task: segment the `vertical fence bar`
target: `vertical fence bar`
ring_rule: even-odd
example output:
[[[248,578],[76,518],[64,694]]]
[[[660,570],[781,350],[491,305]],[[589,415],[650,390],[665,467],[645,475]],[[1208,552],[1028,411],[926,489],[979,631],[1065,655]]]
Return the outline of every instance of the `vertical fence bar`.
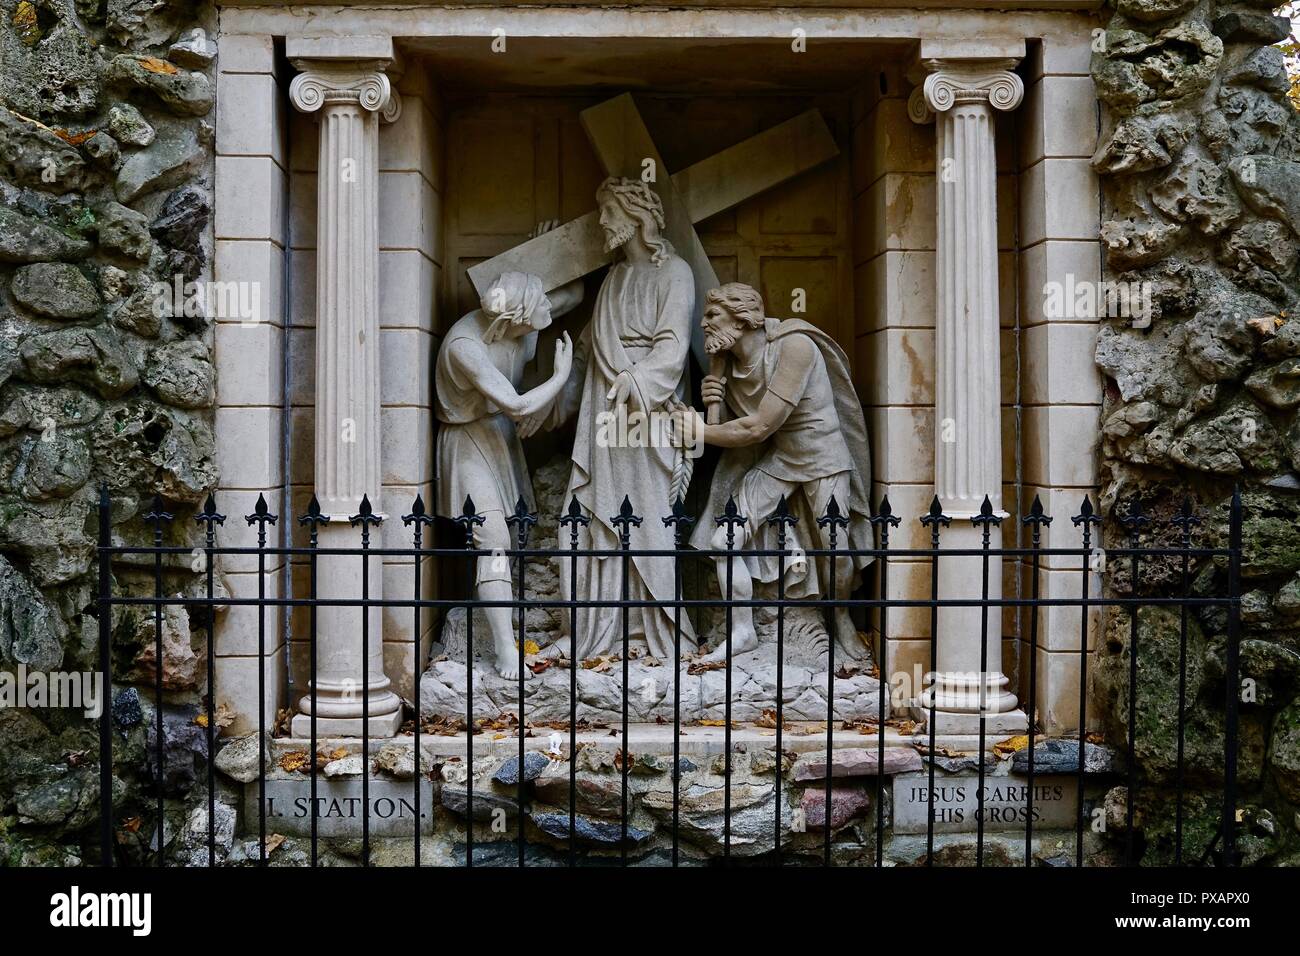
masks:
[[[577,604],[572,604],[569,609],[570,665],[569,710],[569,787],[568,866],[576,867],[576,797],[577,721],[576,714],[577,692],[577,673],[580,666],[577,653]],[[589,524],[590,519],[582,514],[581,506],[575,494],[571,500],[567,513],[559,518],[559,526],[570,525],[569,593],[572,600],[577,594],[577,552],[579,544],[579,528]]]
[[[257,728],[259,743],[258,783],[259,803],[258,817],[259,841],[259,866],[267,865],[266,794],[266,742],[269,734],[266,721],[265,704],[265,578],[266,525],[276,523],[276,516],[271,513],[263,495],[259,493],[253,514],[245,517],[248,526],[256,525],[258,530],[258,653],[257,657],[258,687],[258,719]]]
[[[422,571],[422,542],[424,526],[432,524],[433,519],[428,515],[421,495],[417,493],[410,513],[402,518],[404,524],[413,528],[413,609],[414,644],[413,649],[415,719],[413,735],[414,792],[413,797],[415,828],[413,846],[415,868],[421,866],[421,749],[421,693],[422,663],[421,659],[422,639],[421,627]]]
[[[619,514],[610,518],[611,524],[618,529],[621,557],[622,679],[621,748],[621,762],[620,862],[625,868],[628,862],[627,843],[628,817],[628,780],[630,759],[629,748],[629,704],[628,691],[629,669],[629,610],[628,603],[630,599],[630,528],[641,524],[641,518],[634,515],[630,499],[625,495]]]
[[[936,676],[938,671],[937,656],[939,557],[940,529],[951,525],[951,518],[943,513],[942,506],[936,493],[933,498],[928,513],[918,520],[930,530],[931,572],[930,618],[930,659],[928,719],[928,755],[927,824],[927,842],[926,867],[933,866],[934,840],[934,802],[936,734]]]
[[[883,868],[884,795],[886,783],[884,746],[886,711],[885,702],[889,680],[887,648],[888,634],[887,614],[888,608],[888,553],[890,528],[899,526],[901,519],[893,514],[887,495],[883,495],[877,512],[870,521],[880,529],[880,563],[879,592],[881,597],[880,614],[880,645],[877,726],[877,780],[875,864],[877,868]]]
[[[569,606],[569,841],[569,866],[577,866],[577,669],[581,666],[577,658],[577,604]],[[569,525],[569,597],[577,598],[577,553],[578,529],[591,523],[591,519],[584,515],[575,495],[569,501],[568,513],[559,517],[560,528]]]
[[[529,513],[522,494],[517,501],[515,513],[506,519],[507,525],[515,528],[518,550],[518,596],[516,602],[518,617],[517,661],[518,671],[518,720],[517,837],[518,867],[522,868],[525,864],[525,839],[524,816],[526,725],[525,702],[526,609],[525,600],[525,570],[526,560],[523,552],[527,547],[530,529],[537,521],[536,515]]]
[[[1076,772],[1076,782],[1079,804],[1076,826],[1076,867],[1082,868],[1083,862],[1084,808],[1083,804],[1086,738],[1089,587],[1090,558],[1092,526],[1101,524],[1101,518],[1094,510],[1089,496],[1085,494],[1079,514],[1071,518],[1073,525],[1082,528],[1081,566],[1081,607],[1079,659],[1080,665],[1078,750]]]
[[[370,850],[369,783],[370,771],[369,748],[369,658],[370,636],[369,622],[370,614],[369,558],[371,525],[379,526],[383,518],[375,514],[367,495],[363,494],[358,513],[349,519],[352,526],[361,525],[362,605],[362,622],[361,633],[363,674],[361,679],[362,709],[362,801],[363,805],[362,836],[362,867],[370,867]]]
[[[836,612],[837,532],[839,527],[848,527],[848,517],[841,512],[833,493],[828,502],[824,516],[817,519],[819,527],[829,527],[829,573],[828,594],[829,604],[826,610],[828,620],[827,665],[827,704],[825,801],[824,818],[823,865],[829,868],[832,864],[832,824],[834,711],[835,649],[838,638],[836,627]]]
[[[308,506],[307,513],[298,519],[300,525],[306,525],[309,530],[309,656],[310,682],[309,686],[310,702],[310,757],[309,764],[311,809],[310,828],[311,850],[311,866],[315,868],[318,864],[319,835],[318,768],[318,734],[317,727],[318,693],[316,676],[318,660],[317,643],[317,613],[318,535],[320,526],[329,523],[330,516],[322,514],[318,498],[313,494]]]
[[[1044,514],[1040,496],[1036,494],[1032,503],[1029,515],[1022,519],[1022,523],[1031,527],[1031,577],[1029,692],[1027,712],[1028,736],[1028,770],[1026,788],[1026,821],[1024,867],[1032,866],[1032,842],[1034,811],[1034,776],[1035,768],[1037,677],[1039,635],[1040,559],[1042,528],[1050,525],[1052,518]]]
[[[724,719],[724,768],[723,857],[724,865],[729,864],[731,835],[730,826],[732,758],[732,690],[733,556],[735,541],[735,527],[745,522],[745,517],[740,515],[733,496],[729,496],[723,515],[715,517],[716,524],[726,527],[726,573],[725,578],[726,602],[724,611],[725,624]]]
[[[1240,691],[1239,670],[1242,543],[1242,505],[1239,487],[1235,487],[1230,505],[1229,530],[1229,565],[1228,582],[1229,598],[1225,663],[1225,679],[1226,687],[1225,710],[1224,798],[1222,824],[1223,844],[1223,866],[1234,866],[1239,864],[1236,851],[1236,811],[1238,744],[1238,706]]]
[[[215,757],[216,751],[215,696],[214,591],[214,564],[215,526],[224,523],[225,517],[216,512],[214,496],[210,493],[207,497],[202,511],[194,517],[196,522],[205,526],[205,544],[204,557],[206,605],[205,610],[206,661],[208,682],[205,713],[206,722],[207,766],[208,864],[210,868],[216,865],[215,792]]]
[[[101,484],[99,490],[98,513],[98,665],[103,687],[99,720],[99,789],[101,865],[109,869],[114,865],[112,820],[113,814],[112,775],[113,752],[112,737],[112,706],[111,622],[112,618],[110,553],[111,543],[111,502],[106,484]],[[209,761],[213,758],[210,750]]]
[[[1139,644],[1139,611],[1136,603],[1130,606],[1130,633],[1128,687],[1128,730],[1127,758],[1128,762],[1126,816],[1125,865],[1132,867],[1135,861],[1135,838],[1134,825],[1137,790],[1136,745],[1136,718]],[[1131,574],[1130,593],[1133,598],[1138,597],[1139,565],[1138,553],[1140,529],[1150,521],[1141,511],[1139,499],[1134,498],[1126,515],[1121,518],[1121,522],[1130,533],[1131,561]],[[1081,750],[1086,744],[1081,742]]]
[[[984,814],[986,767],[986,705],[988,662],[989,619],[989,585],[991,528],[1000,525],[1002,519],[995,515],[987,493],[981,505],[980,514],[971,518],[972,525],[982,528],[982,547],[981,638],[978,707],[979,711],[977,809],[977,845],[976,864],[977,868],[983,867],[984,843]],[[997,640],[1001,640],[1000,616]]]
[[[774,838],[774,867],[782,866],[781,802],[783,779],[783,726],[784,718],[783,703],[784,681],[784,613],[786,600],[785,579],[787,540],[787,527],[795,524],[797,519],[790,513],[786,497],[782,493],[774,512],[766,521],[777,526],[778,547],[776,672],[775,701],[776,722],[774,783],[775,803]]]
[[[681,687],[680,675],[681,659],[681,631],[682,593],[681,554],[684,544],[682,539],[683,531],[695,522],[686,512],[682,499],[679,494],[674,501],[671,515],[662,519],[665,525],[674,528],[674,636],[673,679],[674,685],[673,724],[673,767],[672,772],[673,792],[671,865],[676,868],[679,864],[680,768],[680,721]],[[779,817],[779,789],[777,795]]]
[[[165,867],[166,826],[165,811],[165,735],[163,705],[164,657],[162,634],[162,615],[163,601],[162,568],[163,523],[172,520],[172,514],[163,511],[161,498],[155,494],[150,510],[144,518],[153,525],[154,569],[154,642],[156,750],[158,838],[157,866]]]
[[[466,642],[465,646],[466,688],[466,867],[471,868],[473,864],[473,803],[474,757],[473,682],[473,672],[475,661],[473,623],[475,605],[472,601],[466,604]],[[474,527],[483,525],[485,518],[477,514],[472,498],[467,494],[461,515],[453,520],[463,528],[469,560],[471,591],[476,580],[477,558],[474,537]]]
[[[1190,596],[1190,564],[1191,528],[1200,522],[1194,514],[1190,497],[1185,497],[1179,512],[1172,520],[1181,530],[1181,590],[1179,648],[1176,771],[1175,777],[1176,791],[1175,818],[1175,866],[1182,865],[1183,850],[1186,698],[1188,625],[1189,609],[1186,602]]]

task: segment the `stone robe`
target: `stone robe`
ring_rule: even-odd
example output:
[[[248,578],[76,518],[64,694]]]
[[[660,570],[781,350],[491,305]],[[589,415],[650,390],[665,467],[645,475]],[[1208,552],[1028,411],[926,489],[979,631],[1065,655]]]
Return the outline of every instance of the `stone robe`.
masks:
[[[437,513],[454,518],[461,515],[466,497],[472,497],[477,513],[486,518],[478,533],[480,548],[510,548],[513,544],[504,519],[513,513],[520,496],[530,508],[536,504],[522,446],[513,421],[484,395],[453,360],[453,352],[464,348],[470,357],[485,355],[495,370],[518,392],[522,383],[525,364],[534,357],[537,339],[535,332],[518,339],[503,339],[490,343],[482,342],[482,314],[476,310],[459,319],[448,333],[438,353],[435,371],[435,411],[439,424],[436,455]],[[509,580],[509,571],[495,575],[496,579]],[[484,575],[481,567],[475,584],[482,583]]]
[[[776,369],[783,343],[792,335],[806,336],[816,347],[820,356],[811,373],[825,379],[807,382],[801,400],[778,431],[760,444],[723,449],[701,520],[694,526],[690,543],[697,549],[724,548],[711,517],[722,514],[729,496],[739,496],[747,474],[757,469],[779,482],[792,482],[786,502],[797,523],[786,530],[786,550],[826,547],[815,523],[822,515],[812,508],[807,495],[793,489],[847,470],[849,474],[847,499],[836,502],[849,519],[848,529],[837,532],[837,547],[867,549],[874,547],[869,490],[871,478],[870,450],[864,414],[852,381],[848,358],[833,338],[804,320],[768,318],[765,325],[766,343],[762,358],[752,370],[737,370],[734,355],[727,355],[725,402],[735,417],[755,414]],[[801,573],[786,560],[786,596],[795,600],[827,595],[829,559],[807,562]],[[765,522],[770,512],[747,515],[747,549],[776,550],[780,542],[776,527]],[[744,558],[755,583],[768,584],[777,581],[779,564],[775,556]],[[870,564],[870,556],[853,557],[852,566],[858,571]],[[850,564],[845,557],[839,567]]]
[[[660,266],[620,261],[611,267],[595,303],[592,319],[575,352],[575,377],[583,375],[567,503],[574,494],[591,519],[582,546],[614,552],[619,548],[619,533],[611,521],[627,495],[642,525],[630,529],[631,549],[673,549],[674,533],[661,519],[671,513],[670,486],[679,451],[668,443],[666,433],[645,427],[642,442],[625,448],[607,438],[618,434],[601,413],[618,414],[615,404],[606,397],[620,371],[630,371],[634,383],[628,411],[668,413],[667,402],[684,397],[688,382],[687,365],[694,311],[694,280],[687,262],[672,254]],[[622,614],[618,608],[579,608],[578,613],[578,651],[580,659],[621,652]],[[674,596],[674,560],[670,557],[632,557],[627,594],[631,600],[671,601]],[[622,559],[617,556],[578,559],[578,599],[614,602],[622,597]],[[660,658],[672,655],[674,634],[672,608],[654,607],[628,610],[629,636],[643,639],[650,654]],[[682,637],[695,640],[686,612],[681,613]],[[568,567],[558,574],[567,592]]]

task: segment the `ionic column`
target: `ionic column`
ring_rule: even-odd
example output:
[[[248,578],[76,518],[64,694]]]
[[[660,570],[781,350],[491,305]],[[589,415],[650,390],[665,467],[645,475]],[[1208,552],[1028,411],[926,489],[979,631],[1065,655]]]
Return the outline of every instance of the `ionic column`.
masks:
[[[391,40],[361,38],[368,52],[388,55],[363,59],[347,56],[346,41],[306,49],[322,58],[293,58],[299,72],[289,87],[293,107],[319,117],[316,289],[314,493],[330,522],[320,528],[320,548],[359,548],[360,528],[349,527],[349,517],[357,514],[366,495],[376,513],[381,513],[381,409],[377,280],[378,268],[378,127],[381,117],[395,118],[400,104],[384,71],[392,58]],[[382,609],[365,611],[369,652],[363,657],[363,610],[358,607],[320,607],[317,611],[317,668],[312,680],[317,696],[317,732],[323,736],[362,736],[363,712],[368,709],[370,736],[393,736],[401,722],[402,706],[383,670]],[[369,573],[363,576],[360,556],[325,556],[318,558],[317,593],[320,598],[359,600],[367,577],[369,598],[382,599],[382,557],[369,558]],[[311,696],[303,696],[292,725],[295,736],[310,733]],[[378,547],[378,532],[372,528],[372,545]]]
[[[922,64],[928,74],[908,105],[914,121],[936,118],[936,194],[935,471],[936,493],[952,524],[942,532],[942,546],[951,549],[980,549],[984,529],[972,523],[987,495],[996,516],[1006,519],[1002,501],[1002,473],[996,176],[993,111],[1015,109],[1023,95],[1023,83],[1011,70],[1016,61],[926,60]],[[928,708],[930,693],[936,694],[936,728],[939,733],[977,734],[982,713],[989,733],[1023,729],[1027,722],[1008,686],[1001,664],[1002,616],[1001,608],[943,607],[938,610],[937,675],[921,702]],[[983,558],[977,555],[939,558],[940,599],[980,599],[984,585]],[[988,598],[999,601],[1002,593],[1002,561],[991,557],[987,576]],[[1001,529],[990,524],[990,549],[1001,548]],[[981,671],[981,633],[987,634],[985,666]]]

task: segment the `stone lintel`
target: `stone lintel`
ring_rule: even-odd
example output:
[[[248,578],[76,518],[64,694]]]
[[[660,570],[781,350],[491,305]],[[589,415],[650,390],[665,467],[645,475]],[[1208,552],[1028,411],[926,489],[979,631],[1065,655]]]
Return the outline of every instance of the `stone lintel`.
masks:
[[[1023,38],[1018,40],[980,37],[976,39],[966,38],[956,39],[923,38],[920,42],[919,59],[923,63],[930,60],[959,61],[984,65],[1003,60],[1020,61],[1026,54],[1026,45]]]
[[[379,36],[354,35],[350,36],[286,36],[286,55],[289,60],[331,61],[335,62],[378,61],[388,62],[394,59],[394,48],[391,36]]]

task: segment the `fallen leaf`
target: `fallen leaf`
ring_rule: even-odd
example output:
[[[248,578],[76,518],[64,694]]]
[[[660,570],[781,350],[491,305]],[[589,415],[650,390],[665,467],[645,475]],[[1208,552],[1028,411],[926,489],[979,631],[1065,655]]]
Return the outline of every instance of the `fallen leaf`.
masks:
[[[22,0],[17,6],[11,21],[21,41],[27,46],[34,46],[40,39],[41,35],[36,8],[30,0]]]
[[[938,749],[938,755],[950,758],[959,758],[969,756],[970,752],[961,751],[952,749],[950,748],[942,747]]]
[[[294,750],[284,753],[280,758],[278,764],[280,768],[286,772],[303,772],[308,766],[309,760],[307,751]]]
[[[194,723],[199,726],[204,728],[208,727],[208,718],[206,714],[199,714],[194,719]]]
[[[99,131],[93,128],[76,133],[60,128],[52,128],[51,131],[62,140],[73,146],[80,146],[94,136]]]
[[[695,662],[688,665],[688,674],[692,675],[726,668],[727,664],[724,660],[714,662]]]
[[[267,836],[264,846],[266,854],[268,857],[283,844],[286,838],[282,835],[273,833]]]
[[[1249,319],[1246,324],[1262,335],[1267,336],[1272,336],[1285,320],[1279,316],[1271,315],[1260,316]]]
[[[292,720],[295,714],[294,710],[287,708],[281,708],[277,711],[277,715],[271,732],[273,737],[286,737],[291,735]]]
[[[541,646],[535,641],[531,639],[525,639],[524,646],[525,655],[537,655],[541,650]]]
[[[1027,747],[1029,740],[1028,735],[1017,735],[995,743],[992,748],[993,753],[1000,758],[1005,758]]]
[[[458,718],[452,718],[444,716],[440,716],[426,721],[421,724],[421,732],[429,734],[444,736],[456,736],[464,732],[466,727],[465,722]]]
[[[141,817],[136,816],[124,820],[121,825],[122,829],[132,833],[138,832],[142,823]]]
[[[223,729],[230,726],[235,722],[237,715],[235,711],[225,702],[220,702],[215,711],[215,720],[217,727]]]
[[[142,57],[138,61],[143,68],[148,71],[156,74],[173,75],[179,73],[179,69],[174,65],[167,61],[154,57]]]

